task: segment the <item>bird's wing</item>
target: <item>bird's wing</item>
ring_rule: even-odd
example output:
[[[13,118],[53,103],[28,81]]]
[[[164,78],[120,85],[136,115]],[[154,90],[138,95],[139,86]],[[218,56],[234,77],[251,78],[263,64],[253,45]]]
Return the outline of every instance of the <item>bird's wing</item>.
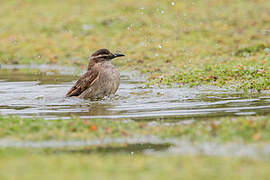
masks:
[[[65,97],[78,96],[82,93],[87,89],[92,86],[92,85],[99,77],[99,72],[93,68],[92,68],[83,75],[81,77],[75,84],[68,92]]]

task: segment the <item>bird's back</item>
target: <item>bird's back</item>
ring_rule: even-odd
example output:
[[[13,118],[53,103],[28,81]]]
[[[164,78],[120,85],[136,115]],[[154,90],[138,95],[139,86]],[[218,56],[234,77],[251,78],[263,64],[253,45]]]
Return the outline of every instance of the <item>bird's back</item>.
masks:
[[[115,94],[118,89],[120,82],[120,74],[118,70],[112,65],[110,61],[106,61],[104,62],[98,63],[94,65],[91,69],[93,71],[97,70],[98,72],[98,76],[94,83],[82,93],[78,96],[81,98],[99,99],[109,95]]]

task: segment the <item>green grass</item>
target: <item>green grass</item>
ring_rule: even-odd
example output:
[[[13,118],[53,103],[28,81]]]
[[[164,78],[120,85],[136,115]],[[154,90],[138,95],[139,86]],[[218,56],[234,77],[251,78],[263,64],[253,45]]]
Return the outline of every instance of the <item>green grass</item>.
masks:
[[[146,122],[140,122],[129,120],[128,122],[115,120],[84,120],[75,118],[68,120],[55,120],[51,121],[40,119],[22,119],[18,117],[0,117],[0,138],[19,140],[32,140],[36,141],[43,140],[85,140],[109,138],[122,138],[129,137],[152,136],[163,138],[170,138],[187,139],[194,142],[219,142],[223,143],[230,142],[244,142],[248,143],[261,142],[269,142],[270,138],[270,116],[265,116],[251,117],[226,118],[220,118],[212,120],[200,120],[190,124],[172,124],[168,127],[161,122],[154,125],[150,125]]]
[[[237,180],[268,179],[270,174],[270,162],[258,161],[243,158],[236,159],[232,158],[211,157],[197,156],[175,156],[171,155],[167,156],[157,156],[151,155],[147,156],[143,155],[125,155],[121,154],[107,155],[102,155],[94,154],[90,155],[72,154],[73,155],[65,154],[56,155],[46,154],[36,154],[30,151],[24,150],[13,150],[9,149],[9,152],[4,151],[0,151],[1,164],[0,165],[0,177],[2,180],[21,179],[25,179],[29,180],[36,179],[124,179],[159,179],[185,179],[189,180],[194,179],[206,180],[219,179]]]
[[[165,154],[147,155],[139,153],[143,145],[138,146],[111,142],[108,144],[94,145],[86,147],[58,148],[44,148],[40,149],[30,148],[0,148],[0,179],[46,179],[50,178],[55,179],[109,179],[113,178],[120,179],[169,179],[180,179],[255,179],[268,179],[270,164],[268,160],[257,159],[214,156],[178,155]],[[108,120],[84,120],[76,118],[69,120],[24,119],[17,117],[6,117],[0,116],[0,140],[29,141],[60,140],[101,140],[105,138],[135,138],[147,136],[154,136],[164,139],[172,138],[180,140],[186,140],[197,143],[212,142],[221,144],[232,143],[242,143],[262,146],[269,143],[270,129],[270,116],[263,116],[227,118],[215,118],[212,120],[205,120],[199,121],[189,124],[173,124],[168,126],[159,121],[156,125],[149,126],[147,122]],[[126,153],[132,151],[136,153],[133,155]],[[167,145],[162,146],[166,149]]]
[[[47,0],[2,0],[0,10],[0,62],[9,64],[16,63],[53,63],[78,66],[87,64],[87,57],[95,50],[101,48],[107,48],[113,51],[119,50],[127,55],[125,60],[114,61],[119,67],[138,70],[149,75],[148,84],[159,83],[168,84],[177,83],[192,86],[203,84],[222,86],[234,86],[234,88],[263,90],[270,89],[270,70],[269,55],[270,39],[267,33],[270,23],[270,2],[266,0],[253,1],[239,0],[185,1],[175,2],[172,6],[172,1],[154,0],[137,1],[133,0],[124,2],[119,0],[110,1],[106,0],[96,1],[78,0],[59,1]]]

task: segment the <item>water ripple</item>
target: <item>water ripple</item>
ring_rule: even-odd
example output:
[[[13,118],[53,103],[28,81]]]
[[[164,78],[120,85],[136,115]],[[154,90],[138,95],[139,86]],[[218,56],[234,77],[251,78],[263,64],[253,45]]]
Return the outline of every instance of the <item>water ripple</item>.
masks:
[[[121,84],[116,96],[112,98],[99,101],[92,101],[75,98],[65,98],[65,94],[73,84],[77,77],[67,73],[47,74],[43,72],[51,68],[47,66],[32,66],[29,68],[40,68],[41,73],[37,74],[26,74],[9,66],[0,70],[0,113],[3,115],[17,115],[23,117],[42,117],[46,119],[59,119],[57,118],[67,119],[73,116],[78,116],[82,118],[105,118],[112,119],[123,118],[155,120],[155,119],[172,120],[179,120],[194,119],[204,117],[236,116],[243,115],[265,114],[270,112],[270,94],[255,94],[249,95],[226,89],[213,87],[181,88],[176,87],[170,88],[147,88],[145,87],[143,78],[132,73],[122,73],[121,80]],[[74,71],[69,71],[62,67],[58,71],[62,71],[74,73]],[[57,71],[57,66],[53,66],[53,70]],[[24,66],[16,67],[16,69],[25,68]]]

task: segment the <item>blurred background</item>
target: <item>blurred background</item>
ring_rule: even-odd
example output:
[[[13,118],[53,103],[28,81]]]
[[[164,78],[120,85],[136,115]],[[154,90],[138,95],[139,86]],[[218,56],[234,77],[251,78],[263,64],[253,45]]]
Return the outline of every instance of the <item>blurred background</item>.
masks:
[[[123,67],[130,67],[147,72],[161,72],[165,75],[170,72],[176,72],[179,68],[192,67],[198,67],[202,64],[208,64],[223,63],[229,61],[243,61],[240,57],[232,56],[239,48],[250,47],[269,43],[269,24],[270,20],[269,13],[270,2],[266,0],[207,0],[197,1],[183,0],[179,1],[157,0],[130,1],[112,0],[9,0],[1,0],[0,15],[0,62],[10,64],[26,64],[33,63],[44,64],[85,65],[88,61],[88,56],[94,51],[101,48],[107,48],[113,51],[120,51],[128,55],[125,61],[121,60],[114,62]],[[251,57],[244,61],[254,61]]]
[[[270,179],[270,147],[269,143],[270,131],[270,0],[101,0],[0,0],[0,172],[0,179],[90,179],[151,179],[211,179]],[[86,69],[89,55],[101,48],[106,48],[113,52],[121,52],[127,56],[114,60],[113,64],[121,71],[121,82],[116,97],[98,101],[92,101],[75,98],[65,98],[66,93],[78,78]]]

